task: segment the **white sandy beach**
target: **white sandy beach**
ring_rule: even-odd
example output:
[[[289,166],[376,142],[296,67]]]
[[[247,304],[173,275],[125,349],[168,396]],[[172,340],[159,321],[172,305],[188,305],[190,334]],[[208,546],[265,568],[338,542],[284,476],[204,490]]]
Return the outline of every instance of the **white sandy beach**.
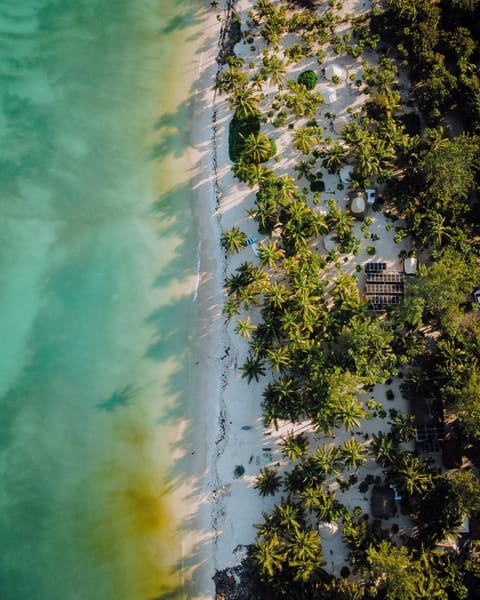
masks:
[[[237,226],[248,236],[259,235],[254,221],[246,217],[246,211],[254,206],[255,190],[233,178],[228,152],[228,124],[232,114],[225,96],[217,95],[213,88],[221,23],[216,20],[216,12],[225,16],[222,6],[208,17],[200,64],[200,75],[196,102],[191,161],[195,169],[195,208],[198,236],[201,241],[196,336],[197,353],[196,366],[197,404],[195,408],[193,474],[188,496],[192,532],[185,544],[185,576],[191,583],[191,598],[202,600],[215,597],[213,578],[215,571],[238,565],[244,556],[247,545],[253,543],[256,533],[254,525],[262,520],[262,511],[268,511],[280,501],[281,491],[275,497],[261,498],[254,488],[256,475],[266,463],[278,465],[280,473],[288,466],[279,452],[279,439],[293,428],[286,422],[277,431],[263,426],[260,403],[268,378],[249,384],[241,378],[239,368],[247,357],[248,342],[234,333],[236,318],[227,323],[222,313],[224,279],[246,260],[257,261],[249,246],[228,259],[219,245],[222,230]],[[332,122],[339,116],[349,117],[348,108],[358,109],[365,99],[347,76],[361,71],[360,61],[344,56],[335,62],[345,70],[346,76],[335,88],[337,99],[330,105],[322,106],[317,117],[326,134],[336,138]],[[390,267],[402,269],[398,255],[404,246],[393,243],[393,234],[387,228],[388,222],[381,213],[370,212],[373,223],[368,229],[377,235],[375,260],[387,262]],[[276,139],[280,162],[270,164],[278,174],[298,175],[292,168],[303,157],[292,147],[290,131],[265,124],[262,130]],[[324,552],[327,562],[326,569],[337,574],[344,562],[345,550],[339,532],[332,536],[325,534]],[[326,212],[328,199],[335,198],[339,206],[345,208],[347,188],[339,191],[340,176],[325,174],[326,190],[317,209]],[[377,385],[371,396],[387,410],[391,408],[407,412],[398,389],[398,381],[394,381],[395,402],[386,401],[387,385]],[[338,499],[350,509],[360,505],[363,512],[370,512],[370,491],[364,496],[354,487],[344,493],[339,492]],[[306,68],[315,68],[319,74],[319,83],[315,91],[323,92],[333,84],[324,78],[314,58],[292,65],[288,78],[294,78]],[[388,428],[386,419],[374,416],[364,422],[358,436]],[[262,46],[257,37],[254,53],[244,41],[235,47],[235,52],[248,62],[256,59]],[[362,240],[362,248],[356,262],[362,264],[373,258],[366,253],[366,247],[371,241],[364,238],[359,221],[355,226],[355,235]],[[345,2],[344,12],[357,15],[371,7],[352,0]],[[241,14],[243,24],[254,3],[249,0],[238,0],[234,9]],[[368,463],[358,471],[359,482],[367,474],[381,474],[381,467]],[[311,443],[332,443],[333,437],[310,433]],[[354,434],[335,430],[335,443],[339,444]],[[235,465],[243,465],[246,473],[238,480],[234,476]],[[356,264],[351,260],[344,266],[351,273]],[[295,431],[310,429],[306,423],[295,427]],[[324,64],[335,61],[334,55],[327,55]],[[405,526],[400,517],[390,520]],[[331,489],[339,489],[333,478]],[[320,241],[319,252],[326,253]],[[257,314],[251,312],[253,323]]]

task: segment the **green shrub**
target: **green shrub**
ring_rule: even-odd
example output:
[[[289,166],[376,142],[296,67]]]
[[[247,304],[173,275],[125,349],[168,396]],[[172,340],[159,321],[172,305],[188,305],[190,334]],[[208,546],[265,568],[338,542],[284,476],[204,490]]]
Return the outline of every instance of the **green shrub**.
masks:
[[[323,180],[315,180],[310,183],[310,188],[311,192],[324,192],[325,190],[325,184]]]
[[[368,255],[371,256],[375,255],[376,251],[375,247],[371,246],[367,246],[366,250]]]
[[[298,83],[305,86],[308,90],[312,90],[316,86],[318,82],[318,78],[316,74],[313,70],[307,70],[299,74],[298,79]]]
[[[348,578],[350,574],[350,570],[348,566],[343,566],[340,571],[340,576],[344,579]]]
[[[359,485],[359,491],[363,494],[367,492],[369,487],[368,483],[366,481],[362,481]],[[361,510],[360,513],[361,515]]]
[[[236,110],[229,125],[229,154],[230,160],[234,163],[236,163],[240,157],[243,149],[243,141],[250,133],[257,134],[260,130],[260,119],[258,115],[246,118],[241,117],[240,118]]]
[[[234,469],[234,477],[236,478],[240,478],[245,472],[245,468],[242,466],[244,465],[236,465]]]

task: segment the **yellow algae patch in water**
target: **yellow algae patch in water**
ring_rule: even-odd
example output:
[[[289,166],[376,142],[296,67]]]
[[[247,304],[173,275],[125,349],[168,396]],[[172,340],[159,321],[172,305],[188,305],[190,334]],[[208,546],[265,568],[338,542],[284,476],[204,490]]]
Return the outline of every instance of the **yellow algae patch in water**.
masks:
[[[152,421],[139,415],[138,409],[134,418],[131,411],[124,412],[122,420],[114,416],[117,426],[112,445],[112,454],[106,457],[97,471],[93,485],[99,496],[100,510],[91,516],[91,537],[90,546],[93,560],[107,569],[113,588],[117,590],[117,598],[128,600],[144,600],[161,597],[167,593],[169,598],[182,598],[181,585],[181,542],[176,529],[180,518],[174,512],[171,499],[168,494],[169,486],[167,480],[168,466],[158,461],[158,453],[153,453],[155,437]],[[167,448],[164,456],[168,456]]]

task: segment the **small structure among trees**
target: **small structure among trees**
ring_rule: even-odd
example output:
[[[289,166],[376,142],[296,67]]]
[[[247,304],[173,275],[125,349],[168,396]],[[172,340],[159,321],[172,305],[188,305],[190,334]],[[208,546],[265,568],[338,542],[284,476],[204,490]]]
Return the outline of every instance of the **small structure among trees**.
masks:
[[[395,492],[391,487],[385,485],[381,486],[373,486],[372,505],[372,514],[377,519],[393,517],[396,513],[395,496]]]
[[[365,265],[366,280],[365,287],[365,298],[369,301],[371,310],[376,311],[383,311],[387,305],[395,305],[400,304],[404,297],[405,292],[404,287],[405,274],[404,273],[387,269],[386,263],[380,262],[370,262]]]

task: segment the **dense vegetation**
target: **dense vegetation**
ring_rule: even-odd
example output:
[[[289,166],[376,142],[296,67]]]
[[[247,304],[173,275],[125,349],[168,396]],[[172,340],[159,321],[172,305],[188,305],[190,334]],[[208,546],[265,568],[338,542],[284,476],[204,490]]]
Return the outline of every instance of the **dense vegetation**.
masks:
[[[282,477],[273,469],[262,469],[256,486],[264,497],[283,491],[282,499],[260,525],[246,565],[252,583],[251,598],[402,599],[480,597],[480,563],[475,542],[456,553],[438,552],[437,544],[456,531],[463,519],[480,511],[479,453],[480,439],[480,316],[471,294],[480,284],[479,248],[480,228],[477,191],[480,168],[478,54],[480,3],[473,0],[388,0],[385,12],[375,11],[350,23],[350,32],[339,37],[336,26],[348,20],[340,3],[294,5],[259,0],[245,24],[250,44],[260,37],[267,45],[256,69],[232,54],[217,80],[217,89],[229,96],[235,116],[231,126],[230,150],[235,176],[255,189],[255,207],[251,214],[266,240],[259,245],[259,265],[246,261],[226,279],[227,300],[224,311],[229,319],[236,318],[236,332],[249,340],[249,357],[240,370],[249,382],[270,374],[261,399],[265,424],[276,426],[281,419],[296,424],[309,420],[311,432],[332,434],[339,427],[353,434],[341,445],[314,444],[306,433],[288,435],[282,442],[283,455],[292,465]],[[332,200],[325,215],[315,210],[324,171],[337,174],[344,165],[352,165],[352,188],[374,186],[382,190],[379,207],[391,218],[396,241],[410,240],[408,253],[423,258],[418,274],[409,280],[405,301],[380,318],[372,315],[359,293],[356,274],[347,274],[344,266],[359,253],[360,242],[353,233],[353,217]],[[413,417],[390,410],[389,428],[368,439],[353,433],[372,412],[385,409],[360,400],[362,394],[404,372],[402,391],[412,406],[421,399],[440,412],[461,459],[455,470],[440,471],[406,446],[415,435]],[[317,116],[324,99],[307,81],[287,79],[287,65],[315,55],[321,67],[327,49],[359,59],[362,75],[350,84],[369,95],[364,105],[336,139],[326,136]],[[383,482],[394,484],[402,497],[402,510],[414,524],[411,535],[382,527],[381,521],[370,520],[340,504],[330,484],[332,480],[345,487],[356,485],[356,470],[372,456],[383,469]],[[254,128],[239,142],[239,119],[292,129],[292,152],[299,152],[298,181],[263,164],[272,157],[271,139]],[[341,522],[350,566],[338,578],[326,572],[317,523]],[[224,232],[223,243],[233,253],[245,246],[245,234],[236,228]],[[334,239],[337,248],[323,255],[318,252],[318,240],[327,235]],[[407,69],[412,83],[407,93],[400,88],[398,76]],[[271,108],[266,117],[260,109],[266,89]],[[285,34],[295,34],[297,42],[284,48]],[[300,188],[297,182],[303,178],[311,185]],[[375,61],[375,47],[382,57]],[[375,481],[365,481],[366,490]]]

